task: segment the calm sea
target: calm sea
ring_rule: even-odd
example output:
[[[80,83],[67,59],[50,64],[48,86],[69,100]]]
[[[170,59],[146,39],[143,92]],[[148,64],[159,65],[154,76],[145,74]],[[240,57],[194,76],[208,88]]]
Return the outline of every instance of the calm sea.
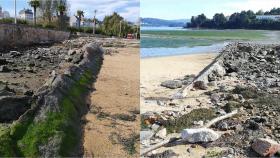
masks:
[[[192,31],[193,30],[182,29],[184,28],[170,27],[142,27],[141,30],[141,58],[156,57],[165,56],[182,55],[186,54],[205,53],[217,52],[223,47],[227,44],[227,42],[200,38],[192,38],[173,35],[174,32],[188,31]],[[161,33],[163,33],[166,35],[161,35]]]

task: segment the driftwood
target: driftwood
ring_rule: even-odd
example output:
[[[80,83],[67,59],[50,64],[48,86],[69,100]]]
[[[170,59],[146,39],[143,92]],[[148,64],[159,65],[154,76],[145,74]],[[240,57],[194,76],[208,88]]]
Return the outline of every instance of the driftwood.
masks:
[[[180,139],[182,138],[169,137],[167,138],[163,141],[153,146],[142,151],[140,155],[142,156],[150,152],[163,146],[167,144],[175,141]],[[231,117],[237,114],[238,110],[236,110],[232,111],[232,112],[216,118],[212,120],[205,125],[199,128],[208,128],[212,126],[214,124],[220,121]]]
[[[168,138],[163,141],[149,148],[145,149],[142,151],[141,152],[141,156],[146,154],[149,153],[149,152],[159,148],[173,141],[172,140],[176,141],[175,140],[171,138]]]
[[[208,128],[212,126],[214,124],[220,121],[231,117],[237,114],[238,110],[235,110],[230,113],[224,115],[211,120],[211,121],[204,125],[203,127]]]

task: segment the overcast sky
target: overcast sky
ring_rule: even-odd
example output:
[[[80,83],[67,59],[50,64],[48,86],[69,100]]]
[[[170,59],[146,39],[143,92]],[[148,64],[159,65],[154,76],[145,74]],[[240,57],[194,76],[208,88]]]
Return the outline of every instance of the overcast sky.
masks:
[[[70,5],[70,9],[69,11],[71,16],[79,9],[85,11],[85,15],[87,18],[91,17],[92,19],[94,12],[95,8],[98,12],[97,13],[97,17],[101,20],[103,19],[105,15],[109,15],[113,13],[114,11],[117,12],[127,20],[132,22],[136,22],[139,18],[139,9],[140,11],[139,4],[139,0],[68,0],[68,1]],[[2,6],[3,10],[9,11],[12,17],[13,15],[14,17],[14,0],[0,0],[0,6]],[[31,8],[28,4],[29,0],[17,0],[17,12],[22,9],[25,8]]]
[[[140,17],[149,17],[167,19],[190,19],[192,15],[197,15],[203,13],[209,18],[213,17],[214,13],[224,13],[225,15],[229,15],[235,12],[239,12],[243,10],[252,10],[256,12],[261,9],[265,11],[269,10],[275,7],[280,7],[280,0],[140,0],[141,2]]]

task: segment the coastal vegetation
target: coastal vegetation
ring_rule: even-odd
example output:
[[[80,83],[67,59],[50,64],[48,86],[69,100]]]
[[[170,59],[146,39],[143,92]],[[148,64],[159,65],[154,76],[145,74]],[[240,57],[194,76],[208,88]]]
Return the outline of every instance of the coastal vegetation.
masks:
[[[264,15],[280,15],[280,8],[274,8],[269,11],[265,12],[261,11],[261,10],[257,12],[256,13],[250,10],[246,11],[238,12],[232,14],[228,17],[227,17],[222,13],[216,13],[213,17],[212,19],[208,19],[204,14],[201,14],[197,16],[193,16],[191,19],[191,22],[187,23],[187,28],[199,28],[220,29],[252,29],[273,30],[279,30],[280,28],[280,21],[278,20],[266,19],[258,19],[257,16]]]

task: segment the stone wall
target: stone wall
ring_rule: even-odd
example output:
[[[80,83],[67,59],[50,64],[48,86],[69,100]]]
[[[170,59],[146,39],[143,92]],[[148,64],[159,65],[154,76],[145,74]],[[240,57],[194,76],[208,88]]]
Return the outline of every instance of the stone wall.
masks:
[[[88,95],[93,91],[92,86],[96,79],[103,63],[103,49],[92,43],[90,43],[81,48],[81,52],[83,52],[83,59],[78,63],[67,68],[62,72],[50,78],[34,95],[34,99],[31,108],[21,115],[17,121],[14,121],[10,128],[0,134],[0,155],[6,157],[80,157],[82,154],[81,148],[82,138],[82,124],[81,117],[88,111],[87,100]],[[20,145],[19,145],[15,142],[20,142]]]
[[[58,42],[68,39],[70,36],[70,32],[68,32],[53,30],[44,29],[36,28],[28,26],[21,25],[5,24],[0,24],[0,47],[8,47],[21,46],[25,46],[35,44]]]

